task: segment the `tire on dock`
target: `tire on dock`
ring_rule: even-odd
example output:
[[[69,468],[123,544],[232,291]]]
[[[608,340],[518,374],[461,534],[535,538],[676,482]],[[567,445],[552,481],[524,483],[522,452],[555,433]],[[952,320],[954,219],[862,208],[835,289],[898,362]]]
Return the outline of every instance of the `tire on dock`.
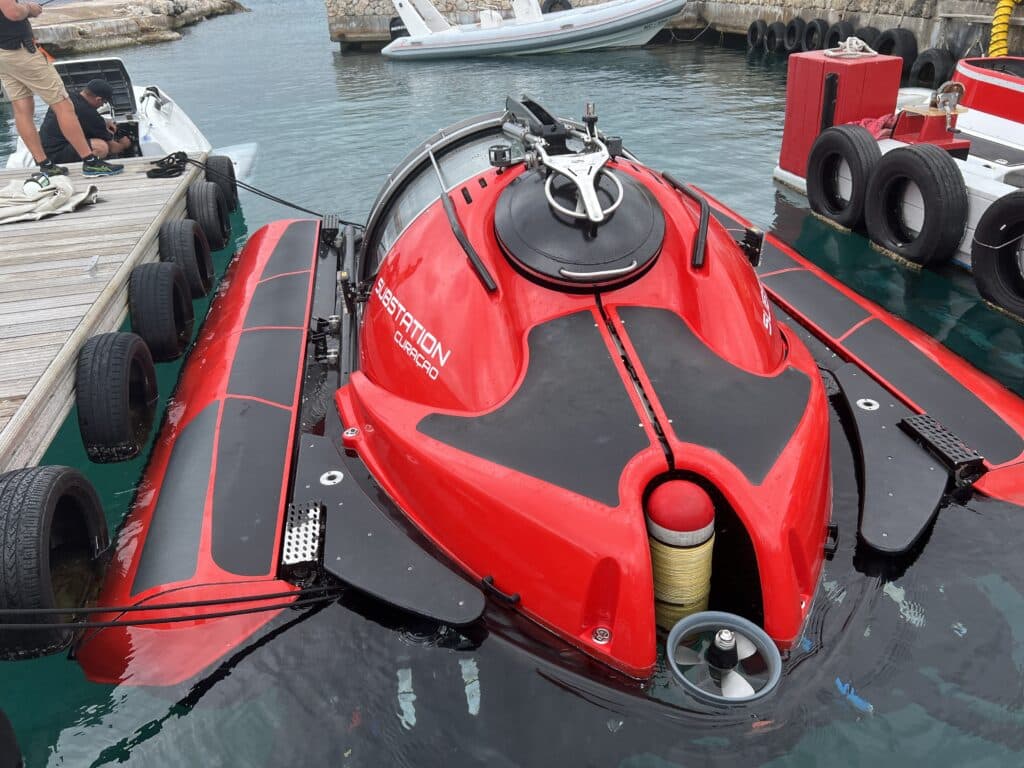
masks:
[[[210,248],[202,229],[196,221],[188,219],[165,221],[160,228],[158,240],[160,261],[176,263],[185,274],[193,299],[202,298],[209,294],[213,283],[214,272]]]
[[[811,21],[806,24],[803,34],[801,44],[801,50],[806,51],[820,50],[824,48],[827,34],[830,26],[827,20],[818,18]]]
[[[965,228],[968,210],[968,198],[964,179],[955,161],[947,152],[935,145],[921,144],[897,148],[885,154],[877,164],[869,182],[865,207],[866,228],[871,240],[883,248],[921,266],[937,265],[948,261],[956,253]],[[920,230],[914,230],[906,219],[906,202],[920,195],[923,217]]]
[[[844,21],[839,21],[829,27],[825,37],[824,48],[829,49],[838,47],[839,44],[850,37],[856,36],[854,27],[850,22]]]
[[[849,229],[859,229],[863,223],[865,202],[870,179],[875,168],[882,156],[877,141],[865,127],[854,125],[841,125],[828,128],[817,137],[809,155],[807,174],[807,196],[812,210]],[[848,195],[841,189],[840,178],[844,167],[851,181]]]
[[[802,50],[803,37],[806,26],[806,22],[801,17],[795,17],[787,23],[784,41],[784,46],[787,53],[798,52]]]
[[[1024,320],[1024,190],[1017,190],[997,199],[984,213],[976,226],[972,248],[972,272],[979,293],[989,302]]]
[[[916,38],[910,30],[902,28],[894,28],[882,32],[875,42],[874,49],[880,54],[896,56],[903,59],[901,82],[906,82],[918,54],[918,48]]]
[[[876,42],[881,33],[877,28],[869,26],[865,27],[856,28],[855,35],[870,47],[874,48]]]
[[[931,48],[920,53],[915,60],[910,71],[908,84],[913,87],[922,87],[935,89],[952,78],[955,67],[955,60],[951,52],[943,49]]]
[[[769,24],[766,30],[763,42],[763,46],[766,52],[780,54],[786,51],[785,45],[786,25],[779,21]]]
[[[155,361],[167,361],[179,358],[185,351],[191,340],[194,323],[194,316],[189,285],[182,268],[171,261],[138,265],[132,271],[129,283],[129,306],[132,328],[145,342]]]
[[[79,608],[97,593],[102,571],[102,555],[109,545],[109,534],[101,503],[91,483],[78,470],[62,466],[39,466],[0,474],[0,600],[0,609],[27,609]],[[70,614],[0,615],[0,659],[34,658],[58,652],[70,645],[76,635]],[[68,628],[56,627],[23,630],[5,629],[4,624],[68,624]]]
[[[202,228],[211,250],[216,251],[226,246],[231,233],[227,203],[219,186],[210,181],[195,181],[186,190],[186,207],[189,218],[198,222]]]
[[[747,41],[748,49],[752,49],[761,48],[763,45],[768,26],[766,21],[762,19],[757,19],[750,24],[747,31]]]
[[[89,339],[79,352],[76,370],[75,395],[80,434],[89,460],[98,463],[112,463],[132,458],[140,453],[148,438],[155,414],[158,392],[155,370],[151,354],[143,339],[135,334],[119,332],[96,335]]]
[[[229,211],[233,212],[237,209],[239,201],[238,196],[237,181],[233,162],[230,157],[219,155],[212,155],[207,158],[205,166],[205,180],[215,183],[220,187]]]

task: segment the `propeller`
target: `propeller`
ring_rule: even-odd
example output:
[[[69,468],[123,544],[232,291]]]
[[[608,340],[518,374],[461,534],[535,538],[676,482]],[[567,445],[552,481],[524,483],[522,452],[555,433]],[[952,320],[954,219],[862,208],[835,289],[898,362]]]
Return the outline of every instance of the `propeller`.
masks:
[[[696,648],[681,643],[675,648],[674,656],[677,666],[697,668],[694,675],[700,682],[700,687],[711,686],[717,687],[721,696],[727,699],[740,699],[754,696],[756,691],[749,681],[736,668],[740,661],[755,655],[758,651],[754,643],[740,633],[723,628],[717,630],[710,645],[705,649],[703,639]]]

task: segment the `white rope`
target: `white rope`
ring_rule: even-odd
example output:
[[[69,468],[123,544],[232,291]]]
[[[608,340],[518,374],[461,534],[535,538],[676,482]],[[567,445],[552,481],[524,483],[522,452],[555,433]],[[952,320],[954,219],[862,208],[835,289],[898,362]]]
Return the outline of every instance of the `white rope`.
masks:
[[[859,38],[855,37],[849,37],[845,41],[841,41],[836,48],[824,50],[824,55],[832,57],[857,58],[878,55],[868,44]]]

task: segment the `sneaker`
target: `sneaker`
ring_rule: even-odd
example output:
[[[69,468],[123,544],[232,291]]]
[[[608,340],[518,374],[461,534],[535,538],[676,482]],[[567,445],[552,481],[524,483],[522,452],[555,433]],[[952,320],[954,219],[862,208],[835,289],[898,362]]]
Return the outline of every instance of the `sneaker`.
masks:
[[[82,170],[84,176],[109,176],[118,174],[122,172],[125,167],[121,164],[109,163],[94,157],[83,160]]]
[[[68,169],[63,166],[55,164],[52,160],[47,159],[43,162],[38,164],[39,172],[47,176],[51,176],[68,175]]]

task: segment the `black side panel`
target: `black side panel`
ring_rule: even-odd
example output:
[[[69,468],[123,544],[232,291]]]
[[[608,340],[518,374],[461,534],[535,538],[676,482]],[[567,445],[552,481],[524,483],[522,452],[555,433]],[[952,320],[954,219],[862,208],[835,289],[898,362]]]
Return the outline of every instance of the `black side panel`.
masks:
[[[257,327],[303,327],[307,321],[306,308],[309,290],[310,277],[309,272],[285,275],[259,284],[255,291],[245,318],[244,329]]]
[[[1024,451],[1024,440],[981,400],[897,333],[881,322],[872,322],[864,325],[844,341],[844,345],[900,391],[906,393],[923,409],[972,448],[978,451],[992,464],[1000,464],[1016,458]]]
[[[295,399],[298,373],[303,348],[304,330],[269,329],[243,332],[240,336],[228,386],[228,393],[232,395],[245,395],[260,398],[291,407]]]
[[[957,138],[968,138],[972,142],[968,154],[988,161],[995,162],[1000,165],[1013,166],[1024,164],[1024,151],[998,142],[987,140],[972,134],[963,133]]]
[[[160,493],[146,537],[138,568],[132,586],[132,594],[137,595],[153,587],[186,580],[193,576],[196,568],[213,454],[213,448],[220,402],[213,402],[183,429],[174,446]]]
[[[848,331],[857,323],[867,318],[869,313],[838,291],[834,290],[815,275],[805,270],[796,270],[762,277],[764,284],[773,290],[789,305],[798,308],[799,312],[833,338],[838,338]]]
[[[879,551],[894,554],[905,552],[917,541],[936,515],[948,481],[948,473],[933,457],[900,429],[897,423],[913,413],[868,375],[852,364],[844,364],[833,372],[841,387],[858,434],[863,481],[863,500],[860,525],[861,536],[868,545]]]
[[[486,415],[470,418],[435,414],[425,417],[417,426],[421,432],[451,446],[575,492],[611,506],[618,506],[618,481],[626,463],[649,443],[622,381],[590,312],[580,312],[537,326],[530,331],[528,371],[520,388],[504,406]]]
[[[261,280],[287,273],[311,269],[319,230],[319,222],[314,220],[292,222],[281,236],[261,276]]]
[[[752,375],[721,359],[693,334],[681,318],[668,310],[620,306],[617,311],[648,375],[677,436],[682,441],[702,445],[718,452],[731,461],[755,484],[762,482],[788,442],[806,409],[811,385],[806,375],[790,367],[774,379]]]
[[[278,554],[273,551],[280,508],[282,480],[288,469],[287,447],[289,443],[291,415],[290,411],[249,400],[228,399],[224,401],[217,455],[217,468],[212,519],[212,556],[218,566],[233,574],[255,576],[271,573]]]

